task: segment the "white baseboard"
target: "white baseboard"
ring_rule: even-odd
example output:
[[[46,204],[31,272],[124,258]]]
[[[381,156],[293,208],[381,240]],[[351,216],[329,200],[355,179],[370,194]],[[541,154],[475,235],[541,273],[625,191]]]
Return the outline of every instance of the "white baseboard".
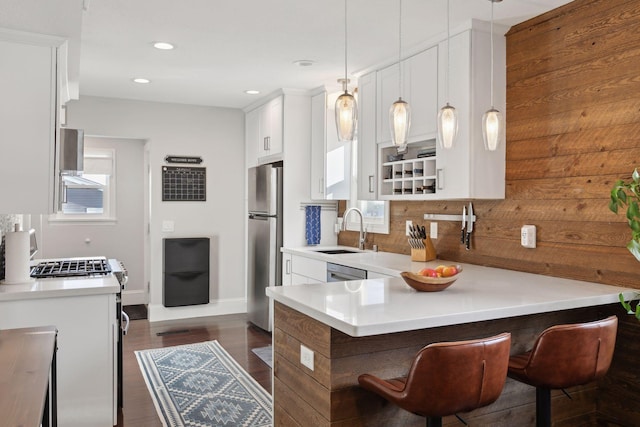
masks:
[[[127,305],[131,305],[148,304],[148,294],[143,290],[134,290],[128,291],[126,290],[122,292],[122,300],[123,306]]]
[[[247,312],[246,300],[243,297],[238,299],[212,300],[207,304],[190,306],[176,307],[166,307],[160,304],[149,304],[148,309],[149,321],[152,322],[212,316]]]

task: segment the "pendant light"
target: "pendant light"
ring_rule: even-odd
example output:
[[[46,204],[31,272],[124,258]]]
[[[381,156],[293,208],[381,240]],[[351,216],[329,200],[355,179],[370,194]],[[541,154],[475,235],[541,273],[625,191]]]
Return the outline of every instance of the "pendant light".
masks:
[[[446,96],[447,102],[445,106],[440,109],[437,119],[438,129],[438,134],[437,134],[440,147],[447,149],[451,149],[457,137],[458,129],[458,117],[457,110],[449,104],[449,88],[450,66],[450,0],[447,0],[447,55],[446,86]]]
[[[347,87],[349,80],[347,77],[347,0],[344,0],[344,21],[345,63],[345,75],[344,79],[339,79],[338,82],[342,82],[344,93],[337,98],[335,105],[335,118],[338,136],[339,141],[344,142],[353,141],[357,119],[357,105],[354,96],[348,92]]]
[[[504,115],[494,107],[494,44],[493,40],[494,36],[493,26],[494,20],[494,3],[503,1],[501,0],[489,0],[491,3],[491,45],[490,49],[491,53],[491,108],[483,115],[482,122],[482,126],[484,145],[486,150],[493,151],[497,150],[498,146],[503,143],[505,132]]]
[[[399,153],[407,150],[407,139],[410,127],[411,113],[411,109],[408,103],[402,99],[401,95],[402,91],[402,66],[401,62],[402,42],[402,0],[399,0],[399,55],[398,64],[399,74],[398,85],[399,99],[392,104],[389,112],[392,143],[396,146]]]

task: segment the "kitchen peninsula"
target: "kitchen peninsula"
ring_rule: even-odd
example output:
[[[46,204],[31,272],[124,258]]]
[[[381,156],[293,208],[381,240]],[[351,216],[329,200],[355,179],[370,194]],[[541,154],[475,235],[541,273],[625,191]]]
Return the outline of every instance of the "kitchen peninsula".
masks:
[[[267,288],[267,293],[275,302],[274,331],[274,405],[275,425],[386,425],[424,425],[423,419],[401,410],[359,387],[356,378],[365,371],[386,379],[405,375],[417,350],[432,342],[461,340],[488,336],[506,331],[512,333],[512,353],[526,350],[541,331],[554,324],[593,320],[611,313],[622,314],[617,302],[619,292],[631,299],[634,292],[630,289],[472,265],[462,264],[463,271],[457,281],[443,292],[421,293],[411,289],[400,277]],[[462,416],[475,425],[491,425],[499,420],[507,425],[527,425],[532,419],[535,403],[535,390],[509,379],[497,403]],[[555,410],[554,414],[568,411],[581,417],[594,415],[596,384],[570,390],[581,398],[571,401],[554,394],[554,407],[563,407],[563,411]],[[352,257],[364,268],[366,253],[341,257],[340,264]],[[436,260],[422,266],[444,263]],[[310,350],[303,355],[303,346]]]

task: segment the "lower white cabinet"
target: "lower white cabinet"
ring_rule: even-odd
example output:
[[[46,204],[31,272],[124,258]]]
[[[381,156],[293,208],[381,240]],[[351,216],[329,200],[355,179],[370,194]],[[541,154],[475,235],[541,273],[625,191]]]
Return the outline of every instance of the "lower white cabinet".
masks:
[[[282,282],[283,286],[310,283],[325,283],[327,274],[327,263],[324,261],[317,260],[288,253],[283,253],[283,267],[282,272],[283,278]]]
[[[103,294],[66,297],[35,298],[0,302],[0,329],[9,329],[52,325],[58,329],[57,375],[58,425],[62,427],[108,427],[116,424],[117,393],[115,380],[117,371],[117,343],[116,294]]]

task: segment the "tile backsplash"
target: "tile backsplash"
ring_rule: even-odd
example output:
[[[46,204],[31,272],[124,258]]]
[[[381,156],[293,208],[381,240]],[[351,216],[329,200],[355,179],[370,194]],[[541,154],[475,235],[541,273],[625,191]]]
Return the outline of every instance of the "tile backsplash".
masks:
[[[5,236],[7,232],[14,230],[15,224],[18,223],[22,224],[22,216],[15,214],[0,214],[0,280],[3,280],[5,276],[5,240],[4,236]]]

